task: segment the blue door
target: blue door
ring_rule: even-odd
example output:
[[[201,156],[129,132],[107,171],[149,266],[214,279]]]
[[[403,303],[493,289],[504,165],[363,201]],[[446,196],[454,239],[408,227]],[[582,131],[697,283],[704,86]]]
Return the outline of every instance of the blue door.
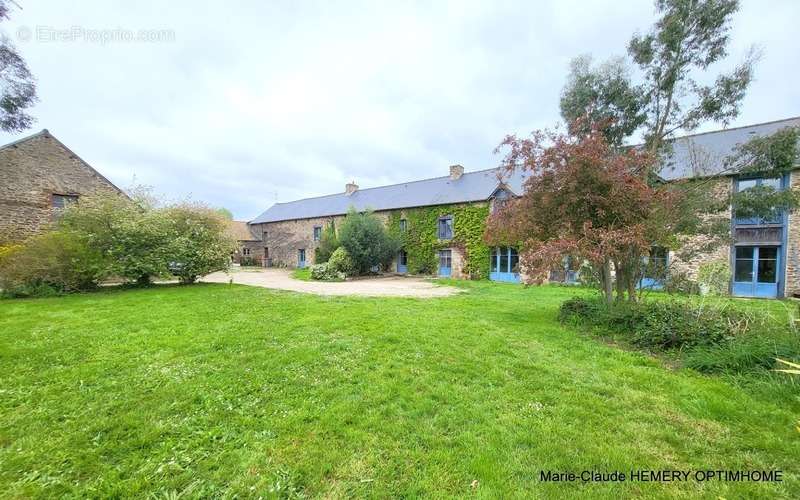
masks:
[[[494,281],[500,281],[517,283],[520,281],[518,252],[515,248],[507,247],[495,247],[491,249],[490,262],[490,279]]]
[[[439,253],[439,273],[438,273],[440,277],[451,277],[452,255],[451,250],[447,250],[440,250]]]
[[[305,268],[306,266],[306,260],[305,249],[299,249],[298,252],[298,267],[301,268]]]
[[[751,297],[762,297],[773,298],[778,296],[778,287],[780,263],[780,247],[774,246],[763,246],[759,247],[749,246],[735,247],[734,262],[734,269],[733,292],[734,296]]]
[[[399,250],[397,258],[397,273],[407,273],[407,253],[403,250]]]

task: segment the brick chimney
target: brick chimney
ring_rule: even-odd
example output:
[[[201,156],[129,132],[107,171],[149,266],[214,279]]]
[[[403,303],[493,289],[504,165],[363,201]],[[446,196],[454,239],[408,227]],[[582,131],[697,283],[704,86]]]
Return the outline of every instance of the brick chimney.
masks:
[[[463,175],[464,171],[464,167],[460,165],[456,164],[457,165],[452,165],[449,167],[450,171],[450,176],[451,180],[457,180]]]
[[[349,196],[350,195],[356,192],[359,188],[359,187],[354,181],[350,181],[352,182],[346,184],[345,194]]]

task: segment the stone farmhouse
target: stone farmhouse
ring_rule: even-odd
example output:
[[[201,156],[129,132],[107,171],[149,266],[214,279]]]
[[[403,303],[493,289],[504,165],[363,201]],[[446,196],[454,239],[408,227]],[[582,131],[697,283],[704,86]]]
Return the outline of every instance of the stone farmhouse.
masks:
[[[312,262],[323,230],[327,224],[339,225],[350,207],[360,211],[372,209],[401,240],[403,245],[392,265],[392,271],[399,273],[428,274],[457,278],[487,278],[500,281],[520,282],[518,250],[510,247],[488,248],[482,240],[486,219],[495,205],[522,192],[524,177],[520,174],[501,180],[496,169],[465,172],[461,165],[453,165],[446,176],[360,190],[354,182],[346,184],[344,192],[272,205],[248,224],[255,240],[242,242],[242,251],[268,266],[304,267]],[[737,219],[731,215],[732,244],[709,254],[701,254],[684,263],[669,249],[653,248],[649,257],[665,268],[685,273],[694,279],[702,263],[720,259],[729,262],[732,272],[730,291],[733,295],[749,297],[782,297],[800,293],[800,214],[784,213],[769,220]],[[723,161],[737,146],[756,136],[768,135],[786,127],[800,126],[800,116],[771,122],[687,136],[674,140],[671,156],[662,167],[660,175],[667,182],[706,176],[714,180],[711,192],[722,195],[768,182],[778,188],[800,187],[800,167],[782,179],[739,178],[724,174]],[[563,268],[550,272],[550,281],[570,283],[577,280],[577,263],[565,257]],[[641,286],[659,287],[661,278],[645,276]]]
[[[45,129],[37,133],[0,147],[0,240],[21,240],[44,229],[56,219],[60,210],[83,197],[99,192],[123,192]]]

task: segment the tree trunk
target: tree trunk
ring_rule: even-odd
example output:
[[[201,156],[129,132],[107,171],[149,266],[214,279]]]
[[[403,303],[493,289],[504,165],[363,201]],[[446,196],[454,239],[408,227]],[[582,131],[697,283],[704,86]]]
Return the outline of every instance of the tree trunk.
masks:
[[[632,303],[636,303],[638,298],[637,295],[637,290],[636,283],[634,277],[634,273],[631,273],[629,279],[627,280],[628,294],[628,300]]]
[[[602,269],[603,279],[604,294],[607,305],[611,307],[613,300],[613,292],[611,276],[611,262],[607,257],[604,261]]]
[[[616,302],[620,302],[624,301],[625,297],[625,274],[623,269],[621,263],[617,261],[614,264],[615,270],[616,292],[617,290]]]

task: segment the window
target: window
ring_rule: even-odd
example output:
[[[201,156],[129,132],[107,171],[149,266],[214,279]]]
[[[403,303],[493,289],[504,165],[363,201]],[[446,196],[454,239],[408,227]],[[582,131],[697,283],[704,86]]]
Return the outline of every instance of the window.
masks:
[[[52,194],[52,208],[56,210],[62,210],[75,203],[78,201],[78,195],[70,195],[56,194]]]
[[[314,226],[313,229],[313,240],[316,241],[320,241],[321,238],[322,228],[321,226]]]
[[[407,255],[405,251],[404,250],[400,250],[398,256],[398,262],[400,266],[406,266],[407,264]]]
[[[405,219],[400,219],[399,224],[399,228],[401,232],[405,232],[407,229],[407,220]]]
[[[491,249],[490,264],[490,272],[511,273],[519,273],[519,259],[517,250],[515,248],[507,247],[494,247]]]
[[[644,278],[649,278],[655,280],[662,280],[666,278],[668,263],[668,249],[661,247],[652,247],[650,250],[649,256],[645,258],[645,263]]]
[[[451,250],[441,250],[439,253],[439,265],[440,269],[445,269],[449,270],[452,265],[452,255]]]
[[[446,216],[438,218],[438,238],[444,240],[448,240],[453,238],[453,216]]]
[[[736,192],[742,192],[757,186],[771,187],[776,190],[781,190],[783,187],[781,178],[752,178],[750,179],[741,179],[736,181]],[[756,217],[736,217],[735,222],[738,225],[750,225],[777,224],[781,223],[782,212],[778,210],[774,210],[772,216],[764,218]]]
[[[736,247],[735,260],[734,281],[739,282],[753,282],[753,269],[754,247]]]
[[[777,283],[777,247],[759,247],[758,257],[757,278],[759,283]]]
[[[243,247],[242,250],[242,255],[245,256],[250,256],[251,254],[251,249],[246,247]]]

